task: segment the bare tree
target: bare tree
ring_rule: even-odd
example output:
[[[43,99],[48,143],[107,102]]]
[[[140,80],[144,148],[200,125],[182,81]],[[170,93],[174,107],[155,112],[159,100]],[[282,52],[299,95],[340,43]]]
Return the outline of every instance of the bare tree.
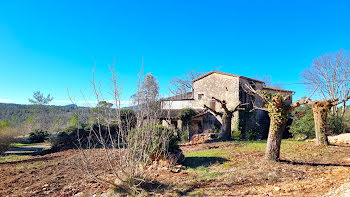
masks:
[[[275,84],[274,85],[273,80],[271,75],[256,75],[252,77],[255,79],[257,79],[264,82],[266,86],[277,87],[277,88],[281,88],[281,85],[277,84]]]
[[[313,101],[311,104],[313,111],[315,125],[316,143],[319,145],[328,145],[327,130],[328,122],[327,122],[329,111],[330,111],[332,115],[342,120],[346,109],[346,103],[349,98],[350,82],[350,53],[341,50],[335,53],[324,54],[313,60],[313,62],[310,68],[304,71],[302,75],[309,88],[318,87],[318,101]],[[343,104],[342,111],[339,115],[338,106],[338,105]]]
[[[318,87],[317,93],[320,100],[325,101],[338,99],[340,100],[348,96],[348,91],[350,88],[350,54],[341,49],[340,51],[333,53],[325,54],[320,56],[313,60],[311,67],[305,70],[302,74],[302,76],[308,87],[311,89]],[[332,106],[332,114],[335,114],[337,111],[337,106]],[[345,107],[346,103],[343,101],[343,106],[344,104],[342,115],[345,111]]]
[[[222,120],[222,126],[220,134],[220,136],[219,136],[221,140],[227,140],[231,139],[231,124],[234,112],[238,111],[239,110],[245,110],[239,107],[245,105],[240,102],[238,103],[230,110],[227,108],[227,104],[225,100],[220,100],[214,97],[212,97],[212,99],[221,104],[221,108],[225,111],[223,112],[219,112],[211,108],[206,105],[204,105],[204,108],[210,111],[215,115],[220,117]]]
[[[81,153],[81,165],[88,176],[102,183],[112,185],[122,192],[135,196],[146,191],[140,186],[145,182],[150,180],[152,169],[149,165],[155,160],[169,157],[168,149],[171,133],[156,125],[158,116],[157,112],[154,108],[154,104],[158,102],[158,93],[152,92],[158,90],[158,84],[154,84],[156,81],[154,77],[150,75],[146,75],[145,80],[141,81],[142,74],[139,75],[138,91],[134,98],[137,102],[136,123],[135,127],[128,126],[128,117],[121,114],[121,88],[118,82],[118,76],[115,70],[114,65],[110,69],[112,76],[112,87],[110,93],[113,97],[113,104],[107,103],[101,88],[101,84],[96,83],[94,77],[91,83],[93,92],[96,99],[99,103],[94,111],[95,122],[91,127],[86,141],[81,134],[79,140],[79,145]],[[92,163],[97,158],[102,161],[105,166],[106,172],[112,173],[112,180],[109,174],[98,174]],[[97,147],[101,147],[100,151],[94,148]],[[129,121],[135,121],[134,119]]]
[[[180,77],[174,77],[174,78],[170,80],[170,89],[169,87],[170,93],[172,93],[174,95],[178,95],[188,93],[186,92],[191,92],[193,88],[192,83],[193,80],[199,77],[203,74],[202,72],[198,72],[197,69],[193,69],[195,70],[188,70],[188,72],[182,76]]]
[[[302,99],[290,104],[290,97],[279,93],[271,93],[267,91],[261,90],[256,90],[249,84],[244,84],[243,87],[247,93],[258,97],[262,99],[265,104],[265,108],[258,107],[254,106],[255,109],[263,110],[268,112],[270,119],[270,124],[265,155],[265,159],[269,161],[278,161],[280,158],[280,150],[281,142],[284,130],[285,130],[286,124],[288,118],[288,114],[295,108],[301,105],[308,103],[312,94],[308,98]]]

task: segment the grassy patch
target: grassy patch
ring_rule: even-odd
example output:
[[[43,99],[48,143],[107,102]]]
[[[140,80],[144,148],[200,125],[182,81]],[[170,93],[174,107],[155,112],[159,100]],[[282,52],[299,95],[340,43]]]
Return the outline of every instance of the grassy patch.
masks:
[[[202,188],[201,190],[197,190],[189,193],[187,196],[190,197],[194,197],[205,196],[205,194]]]
[[[266,147],[266,139],[261,141],[235,142],[228,142],[220,143],[221,148],[210,149],[191,152],[185,154],[185,164],[187,167],[187,171],[193,174],[197,177],[197,180],[206,181],[215,179],[219,179],[229,174],[234,169],[235,173],[231,176],[239,176],[240,169],[244,169],[249,168],[251,156],[250,152],[264,152]],[[305,142],[301,141],[283,140],[281,148],[281,152],[288,155],[293,154],[297,156],[309,154],[310,153],[305,154],[298,149],[298,147],[305,147]],[[324,153],[316,153],[322,155],[327,155]]]
[[[252,141],[242,142],[238,142],[241,146],[236,147],[232,150],[237,151],[264,151],[266,147],[266,140],[262,140],[260,141]]]
[[[186,171],[191,172],[192,172],[196,173],[199,177],[200,182],[201,181],[205,181],[212,180],[224,174],[224,172],[213,170],[215,169],[211,169],[208,167],[200,166],[202,167],[195,168],[191,168]]]
[[[46,142],[42,142],[44,143],[11,143],[10,146],[13,147],[20,147],[33,146],[48,145],[48,143]]]
[[[9,162],[21,160],[30,158],[32,156],[26,155],[8,155],[6,156],[0,156],[0,163],[4,163]]]
[[[234,150],[241,151],[265,151],[267,141],[265,140],[261,140],[259,141],[255,141],[237,142],[242,145],[235,148],[234,149]],[[281,147],[281,151],[286,151],[290,150],[293,146],[297,146],[298,145],[308,143],[304,141],[289,140],[287,139],[283,140],[282,139]]]
[[[216,157],[220,156],[223,157],[227,156],[227,151],[223,149],[208,149],[210,150],[205,150],[193,152],[187,153],[184,155],[187,157]]]
[[[43,164],[43,162],[32,162],[34,163],[25,164],[20,166],[15,169],[20,170],[22,170],[34,168],[38,168],[42,166]]]

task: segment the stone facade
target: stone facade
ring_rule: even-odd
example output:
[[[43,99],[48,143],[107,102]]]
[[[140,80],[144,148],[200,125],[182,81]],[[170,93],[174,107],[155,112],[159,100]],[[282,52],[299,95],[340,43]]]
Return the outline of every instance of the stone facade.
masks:
[[[244,84],[250,84],[257,89],[278,92],[292,96],[292,92],[290,91],[265,86],[264,82],[242,76],[225,73],[216,71],[212,71],[194,80],[193,81],[193,91],[186,94],[168,98],[162,101],[162,110],[179,110],[185,108],[193,108],[202,112],[198,114],[193,118],[192,128],[194,129],[194,133],[209,132],[220,129],[222,121],[220,117],[214,115],[208,111],[204,110],[204,104],[218,112],[223,112],[222,106],[211,98],[214,97],[220,100],[225,100],[227,104],[228,109],[235,107],[238,102],[246,104],[243,111],[235,112],[232,122],[232,132],[240,130],[241,134],[241,138],[245,139],[248,135],[256,135],[257,138],[263,138],[268,129],[269,122],[265,120],[268,119],[267,113],[261,110],[256,110],[252,111],[253,105],[259,107],[263,107],[263,103],[260,98],[247,94],[243,89]]]

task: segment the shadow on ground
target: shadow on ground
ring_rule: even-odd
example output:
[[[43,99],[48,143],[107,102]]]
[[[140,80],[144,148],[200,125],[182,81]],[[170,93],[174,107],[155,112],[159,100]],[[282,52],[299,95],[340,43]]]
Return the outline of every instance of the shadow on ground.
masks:
[[[184,163],[184,165],[191,168],[195,168],[203,166],[203,167],[207,167],[216,163],[220,163],[221,164],[229,160],[226,159],[221,157],[186,157]]]
[[[315,166],[335,166],[346,167],[350,167],[350,165],[346,164],[342,164],[330,163],[321,163],[305,162],[299,162],[287,160],[280,160],[281,163],[286,163],[294,165],[300,165]]]
[[[4,154],[6,155],[10,155],[14,154],[19,155],[30,155],[34,153],[35,152],[41,151],[45,149],[45,147],[33,147],[27,146],[29,147],[24,146],[22,147],[12,147]]]

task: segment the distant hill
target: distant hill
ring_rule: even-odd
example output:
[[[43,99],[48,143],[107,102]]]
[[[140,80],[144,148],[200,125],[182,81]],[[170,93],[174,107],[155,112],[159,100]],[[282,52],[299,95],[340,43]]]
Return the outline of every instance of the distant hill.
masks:
[[[66,105],[66,107],[77,107],[77,105],[75,104],[68,104],[70,105]]]
[[[74,104],[66,106],[62,106],[46,105],[44,106],[30,105],[12,104],[0,103],[0,121],[5,120],[9,122],[11,126],[15,127],[19,126],[31,117],[35,120],[36,124],[38,121],[43,127],[47,128],[51,128],[55,127],[56,130],[64,128],[68,126],[68,121],[72,118],[74,114],[79,113],[79,122],[83,123],[87,121],[90,113],[90,109],[86,107],[78,107]]]

